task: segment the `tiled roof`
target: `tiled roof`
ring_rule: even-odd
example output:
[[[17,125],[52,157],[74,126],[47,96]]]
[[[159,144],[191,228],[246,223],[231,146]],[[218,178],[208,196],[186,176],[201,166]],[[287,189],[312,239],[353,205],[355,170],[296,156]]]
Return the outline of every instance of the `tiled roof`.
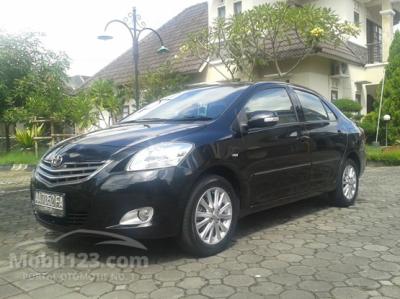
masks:
[[[156,52],[160,45],[159,40],[155,34],[150,33],[140,41],[140,47],[139,70],[142,74],[155,69],[167,61],[174,59],[173,65],[176,71],[183,73],[194,73],[198,72],[202,64],[201,60],[192,56],[187,56],[177,59],[173,58],[179,53],[179,49],[186,40],[189,34],[198,32],[208,27],[208,5],[206,1],[187,8],[170,20],[157,30],[163,40],[165,45],[170,51],[169,53],[160,54]],[[99,79],[107,79],[112,80],[117,84],[125,84],[132,80],[133,72],[133,67],[132,48],[124,53],[108,65],[102,69],[86,82],[85,86],[90,82]]]

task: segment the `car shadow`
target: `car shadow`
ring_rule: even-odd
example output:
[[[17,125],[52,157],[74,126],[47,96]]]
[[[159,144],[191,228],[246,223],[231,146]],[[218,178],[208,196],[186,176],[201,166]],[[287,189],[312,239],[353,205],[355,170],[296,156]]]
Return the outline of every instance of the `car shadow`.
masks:
[[[299,201],[252,214],[241,219],[238,224],[236,239],[239,239],[247,236],[250,234],[269,229],[278,225],[284,224],[286,223],[319,211],[333,207],[329,203],[327,196],[323,195],[317,197],[309,198]]]
[[[109,262],[109,257],[115,256],[128,258],[133,256],[138,257],[146,257],[149,265],[156,264],[161,264],[174,261],[180,259],[193,259],[193,257],[183,252],[179,247],[175,238],[171,238],[156,240],[139,240],[147,249],[147,250],[112,244],[97,244],[105,240],[111,240],[108,238],[85,235],[72,235],[55,243],[51,242],[47,243],[48,247],[63,254],[67,255],[72,253],[76,255],[81,254],[86,257],[93,253],[97,254],[100,262]],[[274,227],[303,217],[308,215],[331,207],[328,202],[326,196],[319,196],[263,211],[250,215],[239,220],[238,226],[234,240],[231,242],[230,247],[234,247],[235,243],[247,237],[251,234],[270,229]],[[60,234],[48,231],[46,239],[53,239]]]

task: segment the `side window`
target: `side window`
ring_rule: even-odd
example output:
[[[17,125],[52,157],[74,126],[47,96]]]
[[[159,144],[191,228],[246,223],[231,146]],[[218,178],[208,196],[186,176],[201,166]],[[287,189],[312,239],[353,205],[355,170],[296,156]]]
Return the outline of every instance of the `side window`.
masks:
[[[295,113],[294,108],[288,94],[285,88],[272,88],[264,90],[258,92],[251,97],[245,106],[244,111],[247,116],[251,113],[258,111],[266,111],[275,112],[279,117],[279,124],[297,122],[297,118]]]
[[[328,115],[329,120],[332,121],[336,121],[337,119],[336,115],[334,113],[328,105],[327,105],[323,102],[322,102],[325,108]]]
[[[303,109],[305,120],[308,121],[329,120],[327,113],[320,99],[316,96],[307,92],[296,90],[298,97]]]

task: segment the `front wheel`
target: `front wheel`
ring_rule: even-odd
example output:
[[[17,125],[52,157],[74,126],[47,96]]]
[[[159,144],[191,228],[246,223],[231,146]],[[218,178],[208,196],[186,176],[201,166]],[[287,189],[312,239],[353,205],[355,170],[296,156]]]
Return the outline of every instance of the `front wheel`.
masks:
[[[183,249],[197,256],[208,256],[213,255],[225,249],[229,243],[234,233],[238,217],[239,205],[239,201],[234,190],[229,182],[220,176],[211,175],[203,178],[199,181],[191,195],[185,210],[180,240]]]
[[[358,194],[359,179],[358,174],[358,169],[354,161],[349,158],[343,165],[340,171],[337,179],[337,183],[336,190],[331,193],[330,197],[334,205],[341,207],[346,207],[350,206],[354,204]]]

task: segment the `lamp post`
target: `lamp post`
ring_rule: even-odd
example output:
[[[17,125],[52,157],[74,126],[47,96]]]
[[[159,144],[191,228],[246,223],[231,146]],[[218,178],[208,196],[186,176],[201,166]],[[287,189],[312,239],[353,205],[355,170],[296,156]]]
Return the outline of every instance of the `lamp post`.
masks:
[[[387,148],[388,145],[388,124],[391,119],[391,116],[387,114],[383,116],[383,120],[385,123],[386,137],[386,139],[385,144]]]
[[[140,17],[137,13],[135,7],[133,7],[132,13],[128,15],[132,17],[132,28],[127,23],[127,22],[116,19],[109,21],[104,28],[104,32],[106,32],[109,25],[113,23],[117,23],[123,25],[129,32],[131,36],[132,40],[133,59],[134,75],[134,79],[133,94],[135,98],[136,106],[136,110],[139,110],[140,104],[139,74],[139,42],[140,34],[144,31],[148,30],[154,33],[158,38],[160,42],[160,48],[156,51],[159,53],[165,53],[169,52],[169,48],[165,47],[162,39],[159,33],[155,30],[146,26],[143,21],[139,23]],[[98,39],[106,41],[112,39],[114,36],[104,34],[99,36],[98,35]]]

